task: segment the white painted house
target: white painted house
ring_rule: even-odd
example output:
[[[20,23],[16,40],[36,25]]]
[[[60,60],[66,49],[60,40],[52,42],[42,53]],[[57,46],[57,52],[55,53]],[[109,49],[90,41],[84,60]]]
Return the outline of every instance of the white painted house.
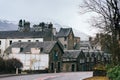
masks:
[[[49,41],[53,40],[53,35],[51,30],[50,29],[46,29],[43,31],[30,31],[26,32],[16,31],[0,31],[0,54],[4,55],[3,54],[6,48],[8,48],[12,43],[17,42],[38,42]]]
[[[12,43],[17,42],[37,42],[35,41],[43,42],[43,38],[28,38],[24,39],[20,38],[15,38],[17,39],[0,39],[0,44],[1,42],[0,47],[0,51],[2,55],[7,47],[8,48]]]
[[[63,51],[61,50],[63,50],[59,42],[55,41],[46,41],[42,42],[15,42],[8,47],[5,51],[5,54],[9,55],[8,56],[8,58],[15,58],[21,61],[23,65],[22,71],[23,70],[44,70],[48,69],[52,71],[54,68],[54,66],[59,67],[55,70],[60,71],[61,71],[61,63],[63,62],[61,62]]]
[[[15,54],[11,54],[10,53],[9,58],[15,58],[19,60],[23,63],[23,67],[22,70],[43,70],[48,69],[49,63],[49,55],[47,54],[21,54],[17,53]]]

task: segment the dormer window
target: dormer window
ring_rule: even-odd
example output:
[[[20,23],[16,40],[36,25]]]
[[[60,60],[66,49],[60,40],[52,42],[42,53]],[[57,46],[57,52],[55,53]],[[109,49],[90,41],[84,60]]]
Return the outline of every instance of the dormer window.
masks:
[[[39,42],[39,40],[36,40],[36,42]]]
[[[31,42],[31,40],[28,40],[28,42]]]
[[[21,40],[17,41],[20,42],[21,42]]]

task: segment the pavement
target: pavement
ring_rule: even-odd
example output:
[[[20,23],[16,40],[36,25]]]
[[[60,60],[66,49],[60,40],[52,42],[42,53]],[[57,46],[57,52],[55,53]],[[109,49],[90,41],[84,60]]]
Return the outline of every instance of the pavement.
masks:
[[[11,76],[23,76],[23,75],[30,75],[30,74],[0,74],[0,78],[4,78],[4,77],[11,77]],[[31,74],[31,75],[33,75]]]
[[[17,76],[17,74],[2,74],[1,73],[0,78],[13,76]]]

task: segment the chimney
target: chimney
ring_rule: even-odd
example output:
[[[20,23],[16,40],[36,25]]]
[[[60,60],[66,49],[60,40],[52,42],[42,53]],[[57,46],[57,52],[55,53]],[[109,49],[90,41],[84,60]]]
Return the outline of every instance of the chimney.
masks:
[[[92,41],[92,37],[89,37],[89,41],[91,42]]]
[[[24,25],[24,30],[25,32],[28,31],[26,32],[30,31],[30,22],[25,22]]]

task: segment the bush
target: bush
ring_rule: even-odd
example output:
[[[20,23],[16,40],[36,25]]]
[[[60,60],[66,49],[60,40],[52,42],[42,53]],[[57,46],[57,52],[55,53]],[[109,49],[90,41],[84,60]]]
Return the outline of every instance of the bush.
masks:
[[[9,59],[5,61],[6,65],[5,65],[7,73],[8,72],[15,72],[16,68],[21,69],[19,68],[23,67],[23,65],[18,59],[12,58],[13,59]]]
[[[0,57],[0,72],[3,72],[5,69],[5,63],[4,59]]]
[[[14,58],[5,60],[6,59],[4,59],[0,57],[0,74],[7,73],[13,73],[14,72],[15,74],[16,68],[19,68],[19,71],[22,66],[23,68],[23,65],[19,60]]]
[[[115,66],[111,68],[109,68],[107,72],[107,76],[112,80],[120,80],[120,65],[116,65],[118,66]]]

